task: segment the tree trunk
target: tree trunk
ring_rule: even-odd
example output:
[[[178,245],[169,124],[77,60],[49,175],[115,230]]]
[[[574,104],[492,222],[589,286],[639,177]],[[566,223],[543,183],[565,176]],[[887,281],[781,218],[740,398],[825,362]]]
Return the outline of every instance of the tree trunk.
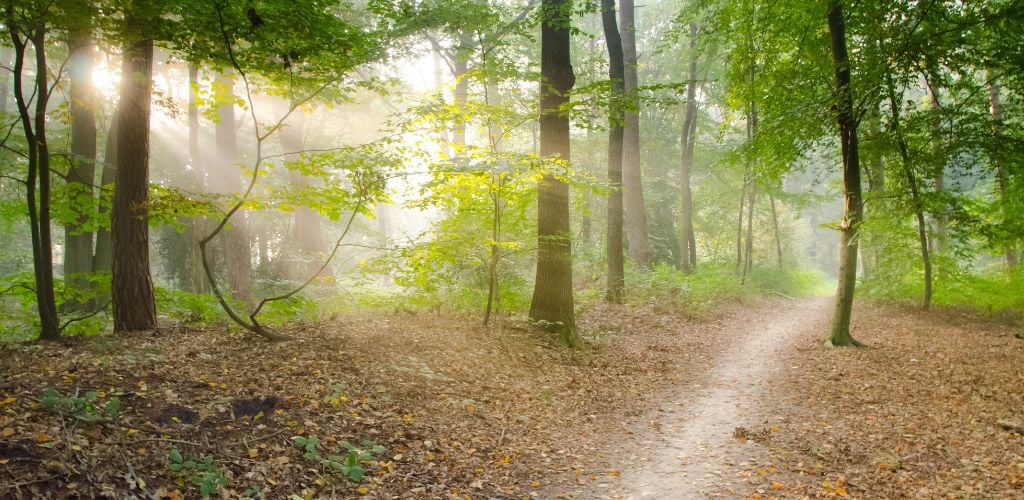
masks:
[[[681,178],[681,215],[680,260],[684,274],[689,275],[696,269],[696,249],[691,246],[691,242],[694,238],[693,219],[693,205],[691,181],[697,117],[696,94],[697,72],[697,54],[696,50],[697,34],[697,23],[690,23],[689,27],[690,37],[689,47],[690,51],[690,58],[689,69],[690,77],[687,88],[687,100],[681,140],[682,159]]]
[[[115,112],[108,127],[100,185],[101,196],[112,196],[115,181],[117,177],[117,151],[118,113]],[[99,217],[105,220],[107,225],[98,229],[96,236],[96,247],[93,262],[93,272],[110,272],[112,265],[111,235],[109,230],[110,212],[106,203],[101,203],[98,212]]]
[[[871,161],[868,168],[868,198],[866,202],[867,208],[870,209],[865,217],[869,217],[873,210],[878,210],[878,206],[882,201],[885,190],[885,172],[883,158],[883,150],[880,145],[883,141],[880,125],[880,117],[877,110],[872,110],[868,115],[867,119],[870,141],[874,146],[871,150]],[[873,276],[877,269],[880,259],[880,241],[874,241],[873,237],[870,241],[865,242],[866,247],[862,254],[863,272],[865,276]]]
[[[776,207],[775,198],[770,192],[769,194],[770,206],[776,251],[777,261],[777,265],[781,270],[784,266],[783,253],[777,212]]]
[[[735,272],[737,275],[741,274],[744,261],[743,244],[743,233],[744,211],[746,200],[751,167],[748,163],[745,167],[743,180],[739,198],[739,206],[737,219],[738,221],[736,235],[736,257]]]
[[[1002,137],[1002,109],[1000,99],[1000,86],[997,80],[991,79],[988,88],[993,137],[996,143],[993,151],[1001,151],[1000,144]],[[1008,203],[1009,175],[1002,163],[1001,153],[992,154],[992,160],[995,167],[997,186],[1003,210],[1004,223],[1006,223],[1005,207]],[[1015,241],[1010,240],[1005,243],[1004,256],[1004,263],[1009,270],[1016,267],[1018,263]]]
[[[745,279],[752,269],[753,233],[753,221],[754,209],[756,198],[756,185],[752,180],[748,190],[747,213],[747,223],[744,260],[741,281]]]
[[[215,128],[219,177],[221,181],[219,188],[224,193],[239,193],[242,189],[241,173],[237,166],[237,144],[234,106],[233,79],[229,73],[222,73],[217,84],[222,95],[217,97],[223,101],[218,108],[219,120]],[[234,298],[247,303],[252,302],[252,272],[251,237],[248,226],[246,214],[242,209],[233,214],[230,221],[231,231],[225,232],[220,240],[224,243],[227,266],[227,282]]]
[[[623,91],[624,65],[621,41],[616,21],[615,0],[601,0],[603,28],[609,57],[609,77],[612,83],[612,97],[609,103],[608,178],[610,191],[608,196],[607,217],[607,262],[608,268],[605,301],[612,303],[622,303],[624,292],[623,217],[622,165],[623,129],[623,110],[622,103]]]
[[[75,209],[87,204],[95,204],[95,194],[93,188],[95,181],[95,166],[97,147],[95,112],[96,100],[91,78],[94,60],[94,46],[89,31],[70,34],[69,51],[69,71],[71,79],[70,102],[71,137],[71,161],[67,176],[69,196]],[[65,286],[70,293],[70,300],[65,304],[69,310],[79,310],[85,305],[77,295],[87,292],[91,287],[87,276],[92,270],[94,236],[92,232],[82,230],[81,224],[85,223],[91,210],[79,212],[76,222],[65,225],[65,242],[64,265]]]
[[[319,214],[316,210],[309,207],[300,207],[295,210],[290,238],[291,256],[295,263],[288,270],[289,278],[302,283],[321,268],[322,255],[326,250]],[[286,154],[285,161],[299,161],[305,148],[304,137],[305,115],[298,108],[290,116],[281,130],[279,138],[282,150]],[[288,173],[290,183],[294,186],[300,186],[304,189],[312,189],[312,180],[297,170],[291,169]],[[330,274],[326,269],[324,274]]]
[[[546,174],[538,185],[538,253],[535,286],[530,313],[530,319],[544,322],[559,334],[564,343],[574,345],[578,343],[574,317],[569,199],[569,185],[551,174]],[[575,81],[570,55],[570,35],[571,15],[567,0],[542,0],[544,17],[541,29],[541,56],[540,155],[545,158],[556,158],[562,161],[570,161],[570,130],[569,119],[559,108],[569,100],[569,93]]]
[[[936,89],[926,84],[929,97],[929,107],[936,116],[933,121],[932,136],[932,147],[935,161],[933,181],[934,185],[934,191],[939,197],[940,206],[944,207],[945,178],[944,173],[946,160],[943,152],[940,121],[940,108]],[[948,235],[947,222],[944,209],[934,213],[936,225],[935,232],[935,238],[936,254],[943,255],[947,253],[949,242]],[[940,264],[939,270],[941,274],[942,268]]]
[[[52,244],[50,224],[50,156],[46,133],[46,109],[49,98],[48,73],[45,48],[45,30],[37,27],[34,32],[25,34],[32,45],[36,64],[33,84],[35,88],[28,93],[34,97],[27,97],[23,84],[23,77],[27,45],[13,19],[9,13],[7,26],[14,48],[13,88],[19,116],[28,148],[27,154],[28,168],[26,183],[26,202],[28,210],[33,256],[35,292],[40,323],[40,338],[44,340],[56,340],[60,337],[59,316],[54,295]],[[32,98],[36,101],[34,109],[28,108]]]
[[[123,60],[117,132],[117,176],[115,184],[111,228],[112,258],[112,297],[115,332],[150,330],[156,327],[155,297],[150,273],[148,216],[149,146],[150,107],[152,88],[153,39],[140,39],[144,36],[130,15],[126,21],[128,33],[123,45]]]
[[[828,341],[833,346],[862,345],[850,334],[850,325],[857,273],[858,240],[857,234],[863,215],[857,129],[858,125],[853,106],[850,63],[848,59],[844,18],[842,4],[837,0],[832,0],[827,13],[836,87],[836,118],[839,129],[842,155],[845,206],[844,219],[841,230],[840,261],[835,312]]]
[[[623,159],[623,190],[625,213],[625,223],[630,255],[639,267],[649,269],[653,268],[653,255],[648,234],[643,188],[640,154],[639,110],[640,102],[638,93],[637,58],[635,37],[634,4],[633,0],[621,0],[620,5],[621,42],[624,62],[624,76],[623,80],[626,105],[624,116]]]
[[[199,81],[199,67],[194,64],[189,64],[188,120],[189,162],[192,185],[191,189],[195,193],[206,193],[206,177],[199,143],[200,127],[197,88]],[[201,263],[201,250],[199,246],[199,241],[206,233],[206,218],[201,215],[188,221],[187,238],[190,248],[191,286],[191,292],[198,294],[207,293],[209,290]]]

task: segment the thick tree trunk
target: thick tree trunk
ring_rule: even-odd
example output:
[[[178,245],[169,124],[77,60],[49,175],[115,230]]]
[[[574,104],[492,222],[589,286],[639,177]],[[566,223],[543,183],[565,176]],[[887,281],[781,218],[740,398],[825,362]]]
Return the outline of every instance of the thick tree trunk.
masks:
[[[530,313],[531,319],[544,322],[559,333],[563,342],[570,345],[578,344],[575,327],[570,230],[569,185],[548,173],[540,182],[538,189],[538,253],[535,286]],[[570,34],[571,14],[567,8],[568,0],[542,0],[544,16],[541,29],[541,54],[540,153],[542,157],[570,161],[570,129],[568,117],[559,110],[567,101],[575,80],[570,57]]]
[[[1000,86],[997,80],[991,79],[988,88],[993,137],[996,142],[994,151],[1000,151],[1000,142],[1002,138],[1002,109],[1000,97]],[[1009,177],[1007,171],[1003,165],[1000,153],[995,153],[992,158],[993,163],[995,167],[998,192],[1003,209],[1005,224],[1005,206],[1008,202]],[[1009,241],[1005,243],[1004,256],[1004,263],[1009,270],[1016,267],[1018,263],[1016,247],[1013,241]]]
[[[56,340],[60,337],[59,316],[54,295],[52,244],[50,224],[50,173],[49,152],[46,131],[46,109],[50,94],[45,47],[45,31],[41,28],[27,35],[35,56],[35,75],[33,81],[34,89],[27,94],[23,86],[24,69],[27,45],[13,20],[8,18],[7,28],[14,47],[13,87],[20,120],[28,148],[27,155],[28,169],[26,181],[26,202],[28,210],[32,246],[35,293],[40,324],[40,338],[44,340]],[[32,98],[35,102],[34,110],[29,107]]]
[[[696,47],[697,27],[696,23],[690,23],[689,29],[690,35],[689,50],[690,48],[689,79],[687,90],[687,100],[681,140],[682,159],[681,178],[681,193],[680,254],[680,260],[684,274],[690,274],[696,269],[696,249],[692,247],[690,242],[694,240],[693,215],[693,203],[691,183],[697,116],[696,94],[697,74],[697,56]]]
[[[890,75],[886,75],[886,80],[891,116],[890,128],[896,139],[901,159],[903,170],[911,197],[912,206],[917,224],[919,243],[924,276],[924,287],[922,299],[922,309],[929,309],[931,303],[933,274],[929,242],[922,198],[920,194],[917,177],[911,164],[908,147],[901,124],[900,115],[900,99],[896,97],[895,86]]]
[[[623,190],[625,214],[625,223],[630,255],[639,267],[649,269],[653,267],[653,254],[649,240],[644,199],[640,153],[639,109],[640,103],[638,92],[637,61],[635,34],[635,12],[633,0],[621,0],[620,6],[621,41],[624,63],[624,91],[627,103],[624,116],[623,159]]]
[[[94,204],[95,165],[97,152],[96,121],[94,109],[96,105],[95,92],[92,82],[92,72],[94,61],[94,46],[89,31],[72,34],[69,44],[69,69],[71,80],[70,103],[71,137],[71,150],[72,158],[67,176],[68,190],[76,208],[87,203]],[[81,226],[87,219],[89,211],[78,214],[78,220],[65,226],[64,274],[66,287],[72,296],[65,305],[70,310],[78,310],[86,304],[77,299],[73,295],[86,292],[91,288],[87,275],[92,273],[94,233],[82,230]]]
[[[218,187],[224,193],[239,193],[242,189],[241,171],[237,168],[237,141],[235,125],[234,97],[233,88],[234,80],[230,74],[223,72],[217,84],[223,94],[223,102],[218,108],[219,120],[215,128],[219,177],[222,181]],[[242,209],[233,214],[230,221],[231,231],[224,232],[221,238],[225,248],[228,285],[235,299],[248,303],[252,302],[252,261],[251,236],[248,226],[246,214]]]
[[[833,346],[861,345],[851,335],[850,328],[857,273],[858,241],[857,234],[863,215],[857,129],[857,121],[853,107],[850,64],[847,52],[845,25],[842,4],[837,0],[832,0],[827,13],[836,85],[836,118],[839,129],[842,154],[845,206],[844,219],[841,230],[840,261],[835,311],[828,342]]]
[[[150,106],[152,89],[153,39],[140,39],[143,35],[130,17],[127,21],[129,35],[123,45],[123,61],[117,132],[117,176],[115,184],[111,229],[112,257],[112,295],[114,328],[116,332],[150,330],[156,327],[155,297],[150,272],[148,215],[149,145]]]
[[[622,96],[623,92],[624,65],[621,41],[616,21],[615,0],[601,0],[603,28],[609,57],[609,77],[612,83],[613,95],[609,105],[608,175],[609,189],[607,212],[607,263],[608,267],[605,300],[612,303],[622,303],[624,292],[623,211],[622,172],[623,120]]]

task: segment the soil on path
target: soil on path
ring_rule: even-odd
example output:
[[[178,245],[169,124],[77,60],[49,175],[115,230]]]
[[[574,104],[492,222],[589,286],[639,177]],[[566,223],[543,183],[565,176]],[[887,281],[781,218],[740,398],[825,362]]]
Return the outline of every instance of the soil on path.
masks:
[[[793,348],[797,342],[805,342],[821,336],[826,329],[832,306],[832,298],[815,298],[806,300],[776,303],[777,309],[759,311],[764,315],[751,321],[751,316],[741,316],[747,323],[730,325],[734,330],[729,346],[712,359],[710,368],[700,380],[692,380],[665,394],[660,405],[635,423],[627,440],[609,446],[612,470],[595,481],[582,481],[585,486],[569,496],[575,498],[667,498],[678,499],[745,495],[758,475],[743,473],[769,461],[765,445],[784,418],[766,414],[762,396],[766,388],[780,379],[779,374],[789,368],[782,353]]]

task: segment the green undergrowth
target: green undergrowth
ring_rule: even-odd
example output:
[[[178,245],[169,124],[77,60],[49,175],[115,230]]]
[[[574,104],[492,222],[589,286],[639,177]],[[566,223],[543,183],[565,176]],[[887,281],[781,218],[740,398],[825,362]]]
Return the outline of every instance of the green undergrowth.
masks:
[[[933,283],[932,305],[942,307],[963,308],[979,313],[991,315],[1001,314],[1015,316],[1024,316],[1024,270],[1019,269],[1009,273],[1001,269],[996,269],[975,273],[966,272],[938,273]],[[923,296],[924,283],[923,276],[919,273],[904,273],[863,279],[858,291],[873,299],[897,303],[920,304]]]
[[[696,272],[686,276],[671,266],[658,264],[652,271],[638,270],[632,267],[627,270],[626,303],[633,306],[651,304],[661,310],[676,310],[692,316],[705,316],[725,302],[764,295],[779,295],[792,298],[798,298],[829,294],[834,291],[834,282],[819,271],[792,267],[754,267],[745,279],[736,273],[734,265],[723,263],[706,263],[699,266]],[[598,299],[601,295],[590,293]]]

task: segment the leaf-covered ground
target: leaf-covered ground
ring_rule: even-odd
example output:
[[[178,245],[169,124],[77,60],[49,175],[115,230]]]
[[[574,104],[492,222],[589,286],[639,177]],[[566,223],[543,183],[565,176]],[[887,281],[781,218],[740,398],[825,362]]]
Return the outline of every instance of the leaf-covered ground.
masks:
[[[599,451],[624,419],[640,415],[658,390],[665,390],[705,368],[701,360],[717,350],[728,335],[718,335],[737,314],[750,314],[748,308],[738,303],[723,310],[719,319],[698,321],[661,310],[599,306],[583,315],[579,324],[589,347],[574,351],[553,346],[545,335],[516,322],[507,323],[500,332],[480,326],[477,318],[407,314],[355,317],[292,328],[293,342],[268,343],[218,330],[167,329],[152,333],[81,340],[66,345],[23,344],[0,347],[0,489],[0,497],[74,496],[200,496],[202,486],[224,496],[309,497],[522,497],[537,493],[556,479],[605,474]],[[359,483],[346,477],[352,448],[365,477]],[[295,441],[295,436],[316,437],[315,455]]]
[[[647,466],[638,457],[658,451],[655,441],[633,454],[622,447],[661,423],[652,417],[669,396],[697,406],[704,398],[686,398],[723,372],[714,368],[742,342],[808,304],[776,299],[734,304],[701,321],[659,308],[594,307],[579,320],[588,347],[574,352],[553,346],[545,336],[517,322],[506,323],[501,332],[480,326],[476,318],[424,314],[351,317],[289,329],[296,341],[270,344],[224,331],[175,328],[145,334],[82,340],[67,345],[25,344],[0,347],[0,497],[95,496],[154,498],[200,497],[204,486],[222,497],[509,498],[567,496],[617,496],[613,485],[631,475],[622,469]],[[766,350],[757,377],[756,404],[738,414],[756,423],[714,439],[747,442],[742,449],[758,459],[748,462],[723,453],[710,464],[723,464],[701,479],[703,495],[790,497],[842,495],[867,498],[922,496],[1024,497],[1024,443],[1019,426],[1024,410],[1024,342],[1013,338],[1011,328],[946,313],[923,314],[904,309],[859,306],[854,333],[872,349],[819,349],[817,327],[804,328],[778,352]]]

